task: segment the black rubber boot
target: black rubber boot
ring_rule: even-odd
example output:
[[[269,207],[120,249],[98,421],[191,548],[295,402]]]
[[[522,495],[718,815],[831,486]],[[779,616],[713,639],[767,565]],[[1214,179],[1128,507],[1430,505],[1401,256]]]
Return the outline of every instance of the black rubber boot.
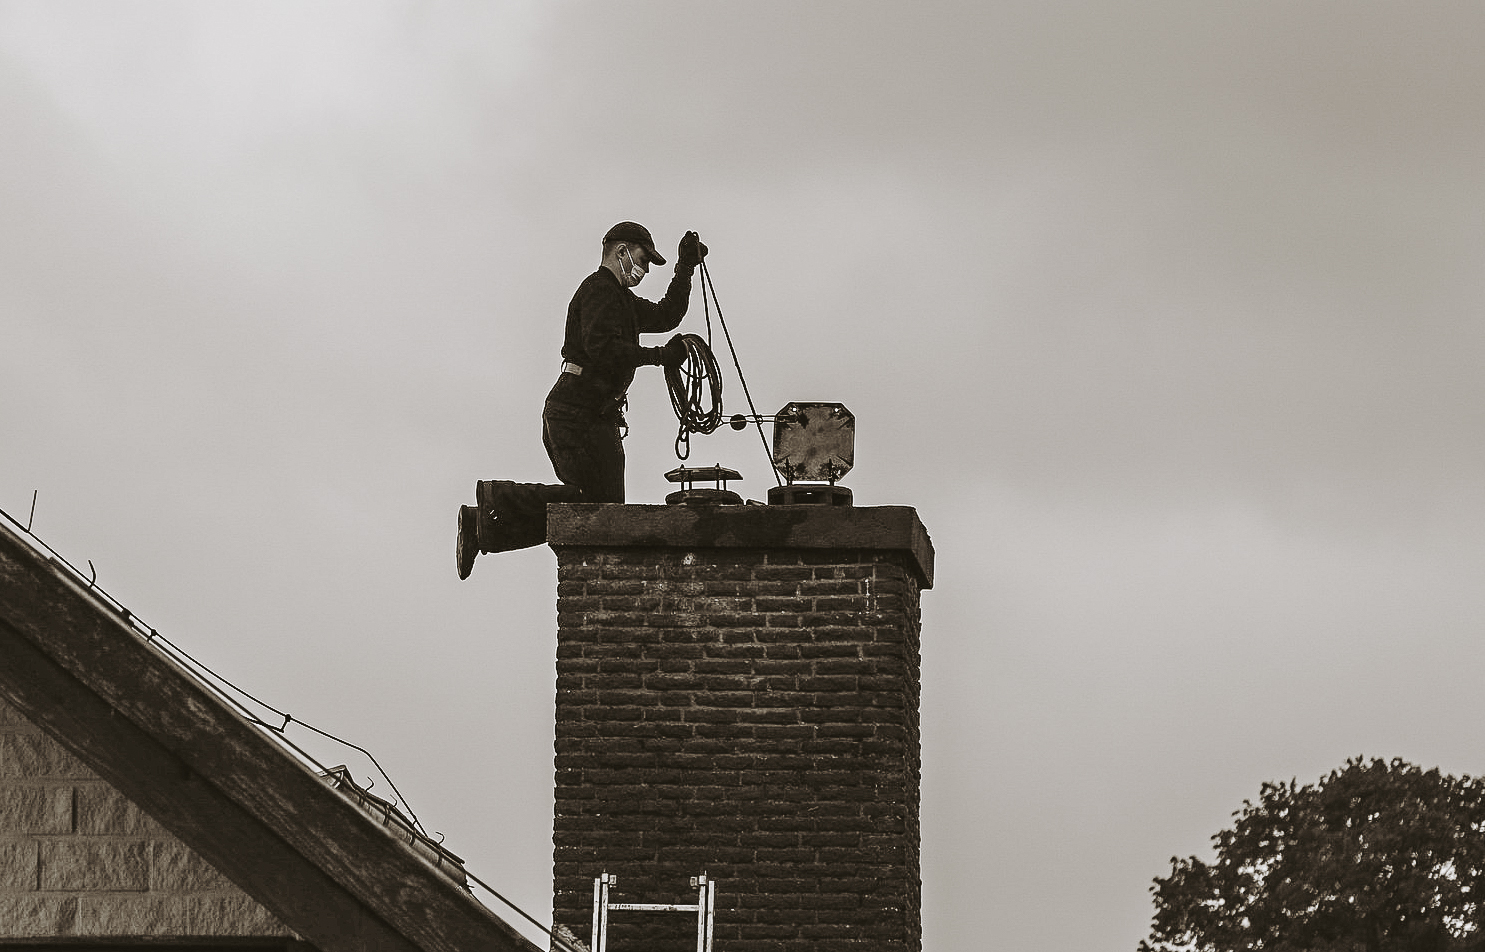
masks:
[[[483,480],[478,480],[476,486],[476,503],[481,511],[493,511],[499,503],[500,496],[504,495],[499,488],[500,483],[507,481]]]
[[[504,480],[478,480],[476,488],[479,518],[479,548],[486,553],[507,551],[541,545],[546,541],[546,505],[551,502],[577,502],[581,497],[580,491],[573,487],[557,484],[520,483]]]
[[[540,545],[545,542],[545,518],[529,518],[516,515],[502,515],[486,507],[481,507],[477,511],[479,550],[485,553],[503,552]]]

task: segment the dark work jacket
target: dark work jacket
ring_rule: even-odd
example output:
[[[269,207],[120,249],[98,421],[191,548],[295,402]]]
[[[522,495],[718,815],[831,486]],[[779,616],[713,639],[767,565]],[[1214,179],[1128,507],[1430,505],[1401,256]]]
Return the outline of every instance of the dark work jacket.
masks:
[[[563,374],[553,395],[600,410],[624,396],[638,366],[659,363],[659,347],[640,347],[638,334],[670,331],[677,327],[687,312],[691,287],[691,270],[678,267],[662,299],[657,303],[641,298],[620,284],[619,279],[607,267],[601,267],[581,283],[568,306],[562,358],[583,368],[581,376]]]

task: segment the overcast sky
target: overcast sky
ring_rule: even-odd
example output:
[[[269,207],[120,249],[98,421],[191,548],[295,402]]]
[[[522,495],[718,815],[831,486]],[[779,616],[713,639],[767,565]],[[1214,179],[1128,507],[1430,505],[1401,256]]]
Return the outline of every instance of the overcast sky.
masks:
[[[1175,854],[1208,856],[1208,839],[1265,779],[1313,780],[1357,753],[1484,773],[1485,379],[1485,7],[1471,2],[1064,2],[864,3],[0,2],[0,505],[38,532],[152,626],[284,710],[373,749],[419,815],[479,875],[544,921],[549,916],[555,570],[549,549],[483,557],[465,583],[453,571],[454,515],[479,478],[548,479],[538,413],[558,367],[564,308],[615,220],[641,220],[668,252],[686,229],[698,229],[750,388],[763,413],[800,399],[844,402],[857,416],[856,504],[916,506],[938,550],[937,586],[924,597],[924,948],[1129,952],[1148,929],[1150,882]],[[661,501],[676,428],[657,372],[642,369],[630,397],[629,501]],[[741,469],[743,493],[761,499],[772,479],[755,434],[727,432],[694,441],[693,460]],[[728,412],[746,408],[729,373]],[[703,331],[698,298],[682,330]]]

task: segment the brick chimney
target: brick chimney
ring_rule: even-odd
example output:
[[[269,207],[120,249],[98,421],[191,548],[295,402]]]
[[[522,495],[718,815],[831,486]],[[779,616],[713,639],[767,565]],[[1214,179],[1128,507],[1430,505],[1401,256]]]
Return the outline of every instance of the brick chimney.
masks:
[[[905,507],[553,505],[549,511],[548,540],[559,559],[553,920],[589,940],[594,878],[604,871],[618,876],[613,902],[695,903],[689,879],[703,872],[717,882],[715,952],[794,952],[832,950],[919,952],[921,945],[919,857],[919,592],[932,584],[933,548],[914,510]],[[691,952],[697,947],[693,916],[615,911],[608,933],[612,951]]]

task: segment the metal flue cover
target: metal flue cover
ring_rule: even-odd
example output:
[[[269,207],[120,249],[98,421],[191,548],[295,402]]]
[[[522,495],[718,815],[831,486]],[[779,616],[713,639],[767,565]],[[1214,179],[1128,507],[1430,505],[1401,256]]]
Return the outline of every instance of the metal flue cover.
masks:
[[[773,461],[780,474],[787,480],[834,482],[851,470],[854,464],[854,416],[844,405],[837,403],[816,403],[794,402],[787,405],[776,414],[773,438]]]

